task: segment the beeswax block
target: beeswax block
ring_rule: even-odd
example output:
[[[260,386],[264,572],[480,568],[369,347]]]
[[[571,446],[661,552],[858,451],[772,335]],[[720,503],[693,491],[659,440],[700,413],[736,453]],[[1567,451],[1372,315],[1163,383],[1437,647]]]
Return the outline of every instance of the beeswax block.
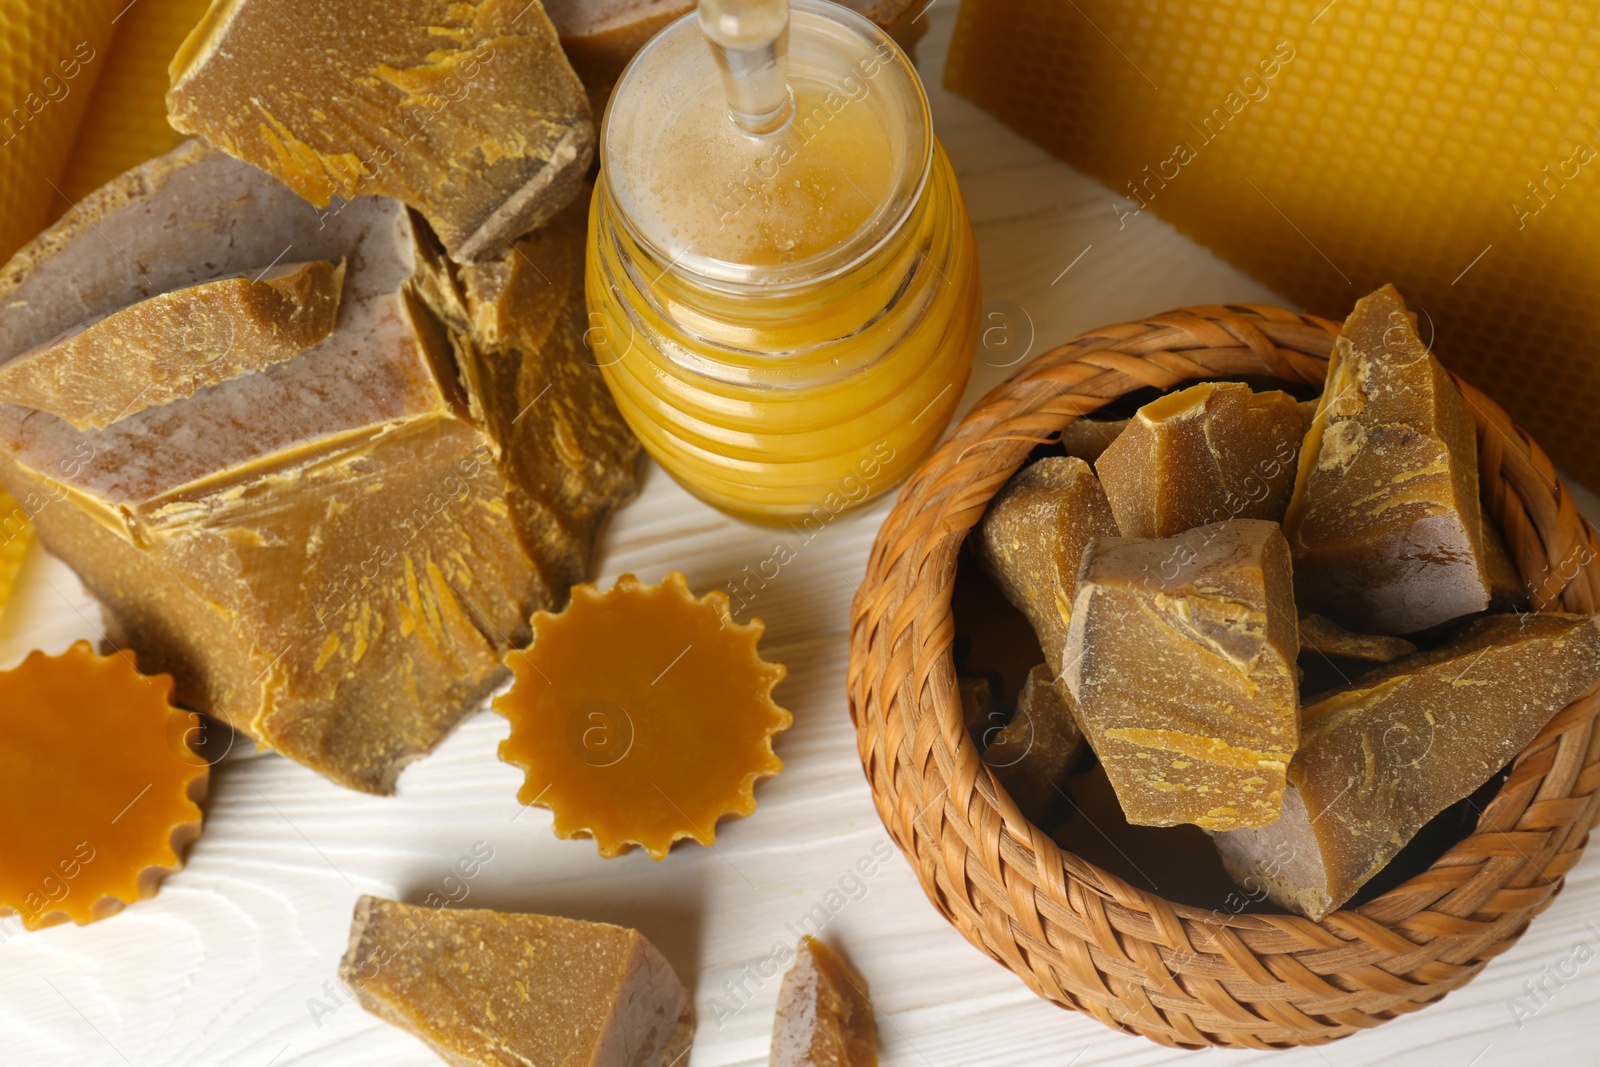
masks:
[[[1037,825],[1045,825],[1049,811],[1061,795],[1060,790],[1082,751],[1083,738],[1076,721],[1072,697],[1064,683],[1058,681],[1049,667],[1041,664],[1031,670],[1020,692],[1016,713],[983,752],[983,758],[1024,816]]]
[[[1107,772],[1130,823],[1150,826],[1192,823],[1213,831],[1265,825],[1278,819],[1286,769],[1298,743],[1297,630],[1288,547],[1275,522],[1231,519],[1166,539],[1101,538],[1085,550],[1064,658],[1066,681],[1078,705],[1083,731]]]
[[[464,4],[441,0],[387,0],[383,3],[331,6],[318,0],[233,0],[214,4],[172,60],[168,107],[171,124],[268,171],[320,208],[336,197],[377,194],[397,197],[422,213],[453,259],[468,263],[500,252],[569,203],[579,191],[594,151],[594,129],[586,95],[538,1]]]
[[[1556,712],[1600,682],[1600,620],[1587,616],[1544,614],[1492,617],[1475,623],[1462,637],[1439,649],[1396,661],[1304,708],[1302,743],[1289,772],[1281,820],[1274,825],[1219,834],[1213,839],[1235,880],[1255,875],[1278,905],[1318,921],[1345,902],[1401,849],[1429,819],[1476,789],[1525,747]]]
[[[190,745],[202,733],[197,716],[173,707],[171,678],[140,674],[128,653],[99,657],[81,640],[59,657],[32,651],[15,669],[0,673],[0,916],[14,913],[28,930],[69,920],[83,926],[155,894],[163,879],[182,866],[184,850],[199,835],[209,767]]]
[[[53,414],[80,429],[102,429],[122,417],[188,397],[200,389],[294,357],[332,333],[345,273],[345,263],[317,262],[277,266],[253,276],[243,275],[197,284],[155,296],[73,328],[61,336],[18,354],[0,367],[0,401]]]
[[[1195,527],[1231,519],[1281,520],[1294,487],[1296,457],[1304,429],[1295,399],[1279,391],[1256,393],[1244,384],[1208,381],[1161,397],[1141,408],[1094,465],[1123,537],[1167,537]]]
[[[865,982],[854,968],[821,942],[807,935],[801,940],[794,964],[785,974],[779,992],[769,1062],[770,1067],[877,1067],[875,1018]]]
[[[1017,473],[993,499],[978,531],[978,549],[985,566],[1009,601],[1030,620],[1051,670],[1060,671],[1070,618],[1074,586],[1084,548],[1095,537],[1114,536],[1118,531],[1100,484],[1086,462],[1071,456],[1041,459]]]
[[[1595,487],[1600,479],[1600,361],[1595,358],[1591,317],[1600,276],[1600,162],[1600,85],[1591,48],[1600,26],[1600,4],[1586,0],[1547,10],[1513,0],[1478,0],[1463,4],[1403,4],[1386,1],[1185,0],[1156,6],[1112,0],[963,0],[945,69],[947,84],[1106,186],[1100,225],[1084,229],[1087,268],[1126,227],[1153,226],[1157,215],[1308,311],[1338,320],[1354,296],[1392,280],[1424,314],[1423,332],[1459,373],[1498,401],[1549,450],[1557,465]],[[1329,150],[1307,154],[1312,140]]]
[[[493,709],[511,722],[511,734],[500,746],[501,758],[525,771],[519,801],[552,809],[557,837],[592,836],[602,856],[613,857],[637,844],[659,861],[680,838],[713,845],[719,818],[755,812],[754,784],[783,770],[771,740],[793,722],[791,714],[774,703],[770,692],[786,671],[758,655],[761,622],[733,623],[724,593],[694,598],[680,573],[672,572],[661,585],[648,586],[625,574],[604,594],[590,584],[574,587],[569,605],[558,615],[540,610],[532,619],[532,645],[508,658],[515,680],[511,690],[495,700]]]
[[[18,499],[53,500],[35,516],[46,546],[73,566],[106,610],[110,632],[152,668],[173,674],[184,703],[223,718],[258,741],[352,788],[387,793],[404,764],[426,752],[505,678],[499,654],[526,639],[528,614],[562,600],[570,559],[587,560],[591,521],[522,527],[507,479],[537,460],[507,458],[526,445],[500,438],[464,369],[476,346],[442,254],[398,200],[365,196],[320,212],[266,173],[192,141],[98,191],[0,271],[0,363],[79,324],[178,289],[266,268],[291,248],[311,261],[349,262],[333,332],[301,353],[90,430],[20,405],[0,404],[0,477]],[[524,423],[571,409],[572,376],[559,373]],[[602,512],[631,484],[631,467],[590,485]],[[542,376],[543,348],[521,352],[530,378]],[[550,314],[574,314],[553,292]],[[129,257],[105,255],[107,240]]]
[[[1300,649],[1324,656],[1336,656],[1379,663],[1385,663],[1417,652],[1416,646],[1405,639],[1390,636],[1358,634],[1347,630],[1331,620],[1313,613],[1300,612],[1298,622]]]
[[[415,1035],[453,1067],[678,1067],[684,1061],[694,1029],[692,1002],[671,966],[645,937],[633,929],[556,917],[412,905],[364,895],[355,906],[348,950],[340,966],[340,978],[368,1012]]]
[[[1127,426],[1129,420],[1098,420],[1078,417],[1061,431],[1059,443],[1068,456],[1074,456],[1093,464],[1117,438]]]
[[[1357,302],[1334,347],[1322,400],[1300,456],[1298,476],[1283,527],[1294,554],[1295,587],[1302,606],[1358,631],[1391,635],[1420,631],[1489,607],[1489,588],[1483,557],[1475,429],[1460,392],[1418,336],[1398,292],[1387,286]]]

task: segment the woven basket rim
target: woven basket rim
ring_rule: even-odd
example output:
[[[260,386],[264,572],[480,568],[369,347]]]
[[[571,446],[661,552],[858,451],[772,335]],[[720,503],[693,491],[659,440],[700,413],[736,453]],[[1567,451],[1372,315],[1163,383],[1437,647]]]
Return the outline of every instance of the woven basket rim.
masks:
[[[1187,381],[1260,375],[1320,388],[1338,324],[1267,305],[1231,304],[1187,308],[1094,330],[1040,355],[984,396],[907,482],[879,532],[852,610],[849,695],[862,761],[880,814],[936,906],[974,943],[1023,977],[1039,994],[1165,1044],[1273,1047],[1330,1040],[1424,1005],[1473,976],[1545,907],[1580,854],[1600,804],[1594,692],[1559,713],[1513,763],[1510,777],[1480,814],[1477,828],[1426,870],[1356,909],[1336,911],[1319,923],[1291,914],[1228,913],[1171,902],[1063,849],[1025,819],[993,779],[960,722],[951,649],[950,597],[959,547],[991,498],[1036,446],[1051,442],[1067,424],[1140,387],[1172,388]],[[1542,450],[1493,402],[1457,377],[1478,429],[1482,502],[1499,521],[1536,610],[1595,611],[1600,584],[1596,539]],[[1321,965],[1342,953],[1394,981]],[[1196,982],[1222,983],[1226,999],[1186,988],[1191,969]],[[1279,1002],[1284,988],[1298,990],[1309,1007]],[[1237,993],[1272,989],[1268,1008]],[[1189,1016],[1203,1016],[1233,1025],[1208,1028]],[[1404,981],[1383,966],[1405,960]],[[1360,1005],[1363,984],[1379,986]]]

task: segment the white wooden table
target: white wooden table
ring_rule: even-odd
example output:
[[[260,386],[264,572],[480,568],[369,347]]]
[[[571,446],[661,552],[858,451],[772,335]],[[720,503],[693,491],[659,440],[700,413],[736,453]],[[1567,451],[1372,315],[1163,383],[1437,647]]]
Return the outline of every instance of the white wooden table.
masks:
[[[481,840],[494,850],[461,905],[547,912],[636,926],[655,941],[694,992],[700,1020],[691,1067],[765,1064],[778,979],[757,972],[813,904],[841,901],[824,934],[853,958],[873,989],[884,1064],[948,1067],[1178,1063],[1198,1056],[1162,1048],[1046,1003],[965,941],[926,901],[906,862],[888,846],[857,759],[844,693],[849,602],[888,502],[827,526],[750,606],[768,624],[762,652],[790,667],[778,695],[796,719],[778,746],[787,771],[759,787],[756,815],[720,826],[717,850],[680,846],[661,864],[639,852],[604,862],[589,841],[556,841],[542,808],[522,812],[515,798],[520,774],[495,757],[505,721],[480,713],[402,778],[396,798],[372,798],[343,790],[280,757],[228,760],[214,775],[205,834],[159,896],[104,923],[17,935],[0,946],[0,1065],[270,1066],[355,1064],[424,1067],[438,1062],[422,1044],[346,1002],[334,979],[355,898],[363,892],[416,900],[441,891],[446,870]],[[976,363],[968,403],[1009,374],[1008,364],[1093,327],[1192,303],[1282,300],[1146,213],[1119,230],[1108,192],[939,87],[955,3],[937,0],[920,53],[938,130],[959,174],[979,238],[991,331]],[[1420,1063],[1453,1067],[1600,1062],[1600,854],[1577,866],[1560,897],[1515,948],[1438,1006],[1328,1047],[1271,1055],[1281,1065]],[[679,568],[697,590],[718,588],[770,554],[783,533],[737,523],[699,504],[652,467],[641,496],[611,527],[603,550],[601,584],[629,570],[650,581]],[[35,550],[16,607],[0,625],[0,668],[36,647],[53,652],[100,632],[98,612],[66,567]],[[864,856],[872,873],[857,890],[829,897]],[[1600,516],[1594,497],[1580,493],[1587,516]],[[1259,1055],[1211,1052],[1230,1063]]]

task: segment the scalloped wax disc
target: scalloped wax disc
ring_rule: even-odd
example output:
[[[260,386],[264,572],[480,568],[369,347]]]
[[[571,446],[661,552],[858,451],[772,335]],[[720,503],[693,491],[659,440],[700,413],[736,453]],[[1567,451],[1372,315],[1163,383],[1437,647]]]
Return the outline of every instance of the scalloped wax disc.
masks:
[[[32,651],[15,669],[0,673],[0,916],[15,915],[28,930],[69,920],[83,926],[155,893],[163,877],[181,867],[183,850],[199,835],[209,765],[189,745],[199,717],[171,705],[172,678],[138,674],[129,655],[99,656],[82,640],[58,657]]]
[[[557,616],[542,611],[532,617],[532,646],[507,658],[516,682],[493,706],[511,722],[511,735],[500,745],[500,757],[526,772],[518,800],[552,809],[557,837],[594,836],[602,856],[612,857],[637,844],[659,861],[679,838],[712,845],[718,818],[754,812],[753,783],[782,771],[770,739],[792,723],[792,715],[774,703],[770,693],[786,669],[761,659],[756,647],[763,628],[758,620],[742,625],[731,621],[726,597],[716,591],[696,600],[681,574],[673,572],[658,586],[648,586],[625,574],[604,594],[591,584],[574,586],[570,605]]]

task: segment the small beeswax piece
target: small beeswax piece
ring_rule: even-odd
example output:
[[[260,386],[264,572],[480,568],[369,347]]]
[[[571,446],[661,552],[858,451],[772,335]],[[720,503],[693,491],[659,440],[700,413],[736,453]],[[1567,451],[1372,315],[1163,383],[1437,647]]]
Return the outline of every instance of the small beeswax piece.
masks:
[[[1300,458],[1298,478],[1283,526],[1294,555],[1296,589],[1302,606],[1360,632],[1399,634],[1421,631],[1488,607],[1490,592],[1484,564],[1475,429],[1462,396],[1442,366],[1421,341],[1397,291],[1389,285],[1358,301],[1335,344],[1323,396]]]
[[[1201,525],[1232,519],[1281,520],[1294,486],[1296,455],[1305,430],[1297,401],[1281,391],[1254,393],[1247,385],[1229,382],[1206,382],[1161,397],[1140,409],[1125,429],[1097,460],[1095,467],[1123,537],[1168,537]]]
[[[1082,749],[1083,737],[1074,718],[1071,694],[1046,665],[1041,664],[1031,670],[1019,694],[1017,711],[984,752],[983,759],[1026,818],[1038,825],[1045,825],[1047,815],[1060,794],[1059,787],[1067,779]]]
[[[1588,616],[1541,614],[1493,617],[1479,621],[1448,645],[1391,663],[1304,708],[1302,742],[1289,771],[1282,818],[1274,825],[1216,835],[1214,840],[1230,873],[1238,880],[1255,874],[1276,904],[1316,920],[1339,907],[1386,864],[1435,815],[1472,792],[1529,744],[1556,712],[1591,689],[1600,678],[1600,618]]]
[[[1060,444],[1065,453],[1093,464],[1117,438],[1127,426],[1129,420],[1096,420],[1088,418],[1077,418],[1061,431]]]
[[[287,264],[186,287],[152,297],[79,326],[0,365],[0,401],[51,413],[79,429],[101,429],[123,417],[186,398],[203,388],[291,359],[333,332],[345,273],[345,263],[318,262]]]
[[[997,730],[1004,725],[1004,716],[996,710],[989,681],[980,677],[959,677],[958,682],[958,694],[961,704],[964,724],[968,732],[981,747],[991,740]]]
[[[1059,671],[1070,618],[1074,586],[1084,547],[1095,537],[1115,536],[1118,530],[1099,482],[1087,462],[1071,456],[1043,458],[1018,472],[993,499],[978,531],[978,549],[984,565],[1008,600],[1030,620],[1050,668]]]
[[[81,926],[120,911],[123,906],[154,895],[164,877],[182,867],[184,850],[199,835],[209,767],[190,747],[202,729],[198,716],[172,706],[172,678],[139,674],[129,653],[101,657],[82,640],[58,657],[32,651],[15,669],[0,673],[0,915],[15,914],[29,930],[69,920]]]
[[[1265,825],[1277,820],[1286,769],[1298,743],[1297,632],[1289,552],[1277,524],[1261,520],[1232,520],[1204,526],[1169,539],[1100,538],[1085,551],[1065,655],[1067,684],[1078,703],[1081,726],[1105,767],[1130,824],[1165,826],[1190,822],[1213,831]]]
[[[1380,663],[1385,663],[1417,652],[1416,646],[1408,641],[1394,636],[1357,634],[1347,630],[1331,620],[1313,613],[1300,612],[1298,626],[1301,650],[1328,656],[1334,656]]]
[[[12,499],[4,490],[0,488],[0,618],[4,615],[5,607],[12,594],[26,554],[33,537],[33,526],[28,513],[19,502]]]
[[[539,2],[457,4],[447,0],[387,0],[383,3],[331,6],[319,0],[236,0],[214,4],[172,60],[167,104],[172,125],[269,172],[318,207],[362,194],[395,196],[423,214],[453,259],[465,264],[496,253],[552,216],[578,194],[594,150],[594,130],[587,98]]]
[[[1490,515],[1482,511],[1480,502],[1481,521],[1480,526],[1484,555],[1483,560],[1490,593],[1490,611],[1510,612],[1524,609],[1528,603],[1530,588],[1510,554],[1509,547],[1498,525]]]
[[[687,837],[711,846],[717,821],[725,815],[748,815],[755,810],[754,783],[782,771],[770,739],[791,725],[792,715],[772,702],[771,692],[786,670],[759,658],[760,621],[733,623],[725,596],[717,591],[696,600],[681,574],[672,572],[661,585],[647,586],[628,573],[604,594],[591,584],[574,586],[569,606],[557,616],[541,610],[532,617],[532,646],[507,658],[516,679],[510,691],[495,700],[494,709],[511,721],[511,735],[500,745],[500,757],[526,772],[518,799],[552,809],[557,837],[593,836],[602,856],[612,857],[637,844],[659,861],[676,841]]]
[[[820,941],[806,935],[800,943],[795,962],[785,975],[779,992],[769,1063],[770,1067],[877,1067],[875,1018],[866,983],[850,965]]]
[[[364,895],[356,904],[348,948],[339,975],[365,1010],[419,1038],[447,1063],[462,1067],[681,1067],[694,1030],[692,1002],[670,965],[644,936],[633,929],[556,917],[412,905]]]

